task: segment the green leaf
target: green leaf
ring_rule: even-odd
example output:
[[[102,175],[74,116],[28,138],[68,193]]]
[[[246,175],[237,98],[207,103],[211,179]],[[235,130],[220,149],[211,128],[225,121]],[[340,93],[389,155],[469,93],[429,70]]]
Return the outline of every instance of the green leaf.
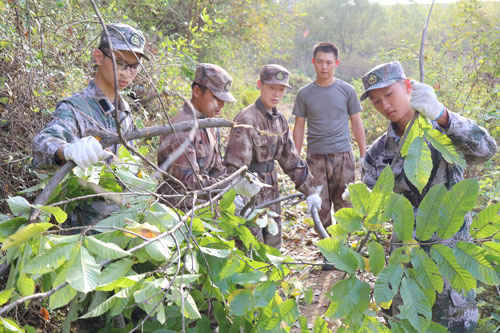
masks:
[[[486,238],[500,231],[500,217],[499,219],[500,202],[489,206],[480,212],[477,216],[473,221],[471,227],[475,229],[471,236],[475,238]]]
[[[462,268],[456,260],[456,259],[451,248],[441,244],[436,244],[431,247],[431,256],[437,264],[439,271],[442,275],[445,278],[449,281],[453,289],[460,290],[464,289],[469,290],[476,287],[476,280],[470,273]]]
[[[0,317],[0,322],[2,325],[1,327],[3,328],[2,332],[11,333],[24,333],[24,330],[20,328],[16,322],[8,318],[4,318]]]
[[[394,231],[399,239],[404,243],[408,243],[412,239],[414,227],[414,211],[412,206],[410,202],[407,198],[400,194],[392,193],[391,196],[391,206],[390,210],[386,212],[387,215],[390,211],[390,215],[393,221]]]
[[[426,241],[432,236],[437,229],[439,217],[438,214],[441,201],[447,192],[445,185],[441,183],[432,187],[425,196],[418,208],[416,223],[416,237],[421,241]]]
[[[331,296],[331,303],[324,315],[330,318],[337,319],[349,316],[360,316],[364,311],[368,309],[370,293],[370,285],[355,278],[353,277],[340,281],[328,292]]]
[[[331,332],[328,328],[328,323],[323,319],[319,316],[317,316],[313,327],[313,333],[327,333]]]
[[[31,204],[24,198],[20,196],[16,196],[5,200],[7,203],[11,211],[14,215],[19,215],[25,213],[29,213],[34,206]]]
[[[488,254],[492,256],[495,260],[496,265],[499,265],[500,263],[500,244],[497,243],[492,241],[487,241],[482,244],[482,248],[486,250]]]
[[[205,247],[200,246],[199,248],[201,252],[202,252],[208,255],[220,258],[227,258],[231,252],[230,250],[224,249],[217,249]]]
[[[115,281],[120,278],[125,276],[129,272],[133,265],[134,261],[126,258],[121,260],[114,262],[105,267],[101,273],[99,279],[98,286],[104,286]]]
[[[223,307],[219,302],[215,301],[211,304],[213,304],[214,314],[216,320],[219,327],[219,332],[228,332],[231,325],[231,323],[229,320],[226,315],[225,309]]]
[[[358,267],[358,262],[356,257],[353,253],[352,250],[338,240],[335,240],[331,238],[326,238],[321,240],[316,243],[321,252],[329,262],[333,263],[338,270],[342,270],[347,272],[352,275]]]
[[[363,215],[358,213],[352,208],[343,208],[334,213],[335,220],[340,224],[341,228],[348,232],[353,232],[361,229],[362,225]]]
[[[477,179],[473,178],[465,179],[454,185],[452,189],[443,197],[439,211],[438,229],[437,230],[438,236],[444,239],[450,238],[458,232],[464,222],[464,217],[467,212],[473,209],[478,195],[479,187]]]
[[[295,300],[291,299],[287,299],[282,303],[278,305],[278,312],[280,315],[280,319],[285,322],[289,324],[294,324],[297,319],[299,316],[299,309]]]
[[[417,119],[415,124],[411,127],[409,133],[408,131],[407,137],[401,149],[400,153],[403,158],[407,155],[411,145],[416,138],[420,138],[421,133],[421,129],[419,125],[421,124],[420,119]],[[405,134],[408,129],[409,123],[405,130]]]
[[[20,228],[17,232],[10,236],[4,241],[1,249],[6,250],[23,242],[29,238],[34,235],[45,231],[54,226],[50,223],[31,223]]]
[[[471,243],[463,242],[459,242],[453,249],[457,262],[465,269],[468,271],[477,279],[488,285],[495,285],[500,284],[500,275],[495,271],[484,257],[485,250]]]
[[[422,249],[418,248],[413,248],[411,252],[411,260],[417,280],[422,287],[428,289],[432,289],[440,293],[443,289],[443,280],[439,272],[438,268],[434,262]]]
[[[416,137],[411,144],[404,162],[404,170],[407,177],[410,181],[419,191],[421,193],[426,184],[427,184],[430,177],[433,165],[431,155],[430,149],[424,139],[420,137]]]
[[[7,303],[11,296],[14,289],[15,288],[9,288],[11,289],[6,289],[0,292],[0,306],[5,305],[3,304]]]
[[[307,322],[307,318],[304,316],[300,316],[299,319],[300,329],[300,333],[308,333],[310,332],[308,326]]]
[[[367,213],[370,202],[370,192],[366,184],[362,183],[356,183],[347,185],[349,192],[349,196],[353,206],[354,210],[358,213],[364,215]]]
[[[8,237],[11,235],[24,224],[28,222],[28,219],[27,219],[23,217],[17,217],[10,219],[0,223],[0,242],[2,242]]]
[[[252,271],[252,272],[236,274],[233,279],[233,283],[236,284],[240,284],[242,285],[251,283],[252,284],[253,284],[266,281],[266,276],[263,272],[259,271]]]
[[[380,175],[373,189],[370,194],[369,206],[367,214],[365,221],[372,223],[377,223],[381,210],[384,206],[384,203],[389,195],[391,194],[394,187],[394,176],[390,167],[391,166],[386,166]]]
[[[401,279],[403,275],[404,271],[400,264],[394,260],[388,264],[380,273],[375,283],[374,292],[375,299],[377,304],[386,303],[392,300],[396,294],[398,290]]]
[[[94,290],[98,284],[100,272],[100,266],[96,263],[94,258],[88,252],[86,248],[80,247],[73,259],[66,275],[66,280],[72,287],[78,291],[86,293]]]
[[[368,245],[369,257],[369,261],[370,269],[374,276],[378,276],[385,264],[385,252],[383,247],[380,243],[373,241],[371,241]]]
[[[313,291],[311,287],[309,285],[304,291],[304,300],[305,300],[307,305],[310,305],[312,303],[313,297]]]
[[[230,208],[233,205],[236,194],[237,193],[233,190],[235,189],[232,189],[225,194],[224,194],[222,198],[219,202],[220,209],[222,210],[226,210]]]
[[[92,236],[89,236],[84,239],[85,246],[90,252],[104,259],[117,259],[125,257],[130,256],[129,252],[124,250],[120,247],[114,243],[104,242]]]
[[[21,273],[17,281],[17,287],[21,295],[24,297],[34,294],[35,286],[34,280],[26,276],[26,275],[27,274]]]
[[[174,287],[172,290],[172,296],[174,301],[182,310],[183,314],[186,318],[193,319],[200,319],[201,315],[195,302],[191,295],[185,290],[182,290]]]
[[[413,280],[406,277],[403,277],[401,284],[401,294],[404,304],[403,306],[400,306],[401,315],[405,316],[416,330],[420,332],[424,331],[428,327],[423,327],[422,323],[419,319],[419,314],[424,316],[426,319],[430,320],[432,317],[432,313],[431,308],[425,295],[420,289],[416,281]]]
[[[52,310],[59,308],[68,304],[69,304],[72,299],[77,295],[77,291],[70,286],[71,285],[67,285],[60,289],[50,296],[49,301],[49,308]]]
[[[171,251],[168,246],[168,242],[164,239],[160,239],[148,245],[145,248],[147,252],[151,257],[153,260],[160,261],[166,261],[170,258],[172,254]]]
[[[116,173],[122,182],[127,185],[131,187],[132,191],[135,190],[139,192],[144,192],[145,190],[154,192],[155,188],[156,188],[157,184],[156,182],[151,180],[140,178],[134,175],[129,171],[122,170],[118,169]]]
[[[117,295],[113,295],[97,306],[90,311],[81,316],[80,318],[88,318],[100,316],[110,310],[115,305],[118,300],[118,299]]]
[[[255,305],[255,301],[251,291],[246,289],[240,290],[236,291],[238,292],[230,302],[229,305],[229,314],[237,316],[241,316],[254,309]]]
[[[60,224],[66,221],[67,217],[67,215],[60,207],[46,206],[37,206],[38,209],[45,211],[53,215],[58,223]]]
[[[24,268],[24,272],[31,274],[45,274],[49,272],[54,271],[71,258],[73,252],[77,245],[73,243],[74,244],[64,244],[57,246],[50,249],[41,253],[33,258],[26,264]]]
[[[461,153],[456,151],[455,146],[448,136],[442,133],[435,129],[424,130],[424,135],[426,139],[430,142],[432,146],[442,154],[444,158],[448,163],[455,164],[459,166],[464,170],[466,163]]]
[[[255,302],[255,307],[264,307],[268,305],[270,303],[274,296],[276,292],[276,286],[275,282],[271,281],[267,281],[265,282],[260,284],[255,288],[253,297]]]

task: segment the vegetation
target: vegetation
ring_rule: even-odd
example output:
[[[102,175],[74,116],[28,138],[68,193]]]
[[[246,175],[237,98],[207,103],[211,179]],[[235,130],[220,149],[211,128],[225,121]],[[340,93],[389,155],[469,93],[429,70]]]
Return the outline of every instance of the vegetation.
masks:
[[[126,331],[208,331],[218,326],[220,332],[247,331],[289,331],[296,324],[304,331],[328,332],[327,320],[341,318],[345,331],[386,331],[388,322],[395,331],[443,330],[431,320],[430,309],[445,277],[458,289],[482,291],[480,330],[491,331],[500,326],[495,286],[499,284],[500,176],[497,155],[489,162],[465,170],[469,178],[448,190],[436,185],[419,208],[416,221],[406,198],[392,192],[393,176],[387,168],[372,192],[359,182],[349,187],[353,208],[336,212],[337,225],[328,230],[333,237],[316,243],[321,251],[346,277],[326,291],[332,303],[322,318],[312,322],[300,314],[299,305],[312,297],[307,291],[290,287],[285,280],[302,268],[291,258],[254,240],[247,226],[269,223],[256,211],[248,222],[234,215],[234,192],[228,186],[217,205],[199,205],[192,214],[180,214],[162,203],[154,193],[159,181],[152,168],[123,148],[118,155],[120,162],[110,166],[96,165],[86,170],[75,169],[60,183],[47,205],[35,207],[43,211],[35,225],[27,222],[35,197],[50,177],[30,168],[30,140],[48,121],[57,100],[83,88],[94,70],[90,55],[102,30],[91,2],[67,0],[8,0],[0,2],[0,129],[1,224],[2,262],[10,265],[9,277],[2,280],[0,324],[4,332],[35,331],[42,321],[22,317],[27,312],[62,316],[58,326],[45,327],[49,331],[71,331],[77,318],[95,318],[109,329],[118,313],[127,319]],[[97,7],[106,22],[126,22],[144,30],[152,59],[129,92],[139,128],[161,124],[176,113],[182,101],[176,94],[189,95],[189,85],[197,62],[213,62],[222,65],[234,77],[233,91],[239,102],[226,106],[228,120],[257,97],[255,83],[261,66],[275,61],[292,70],[292,87],[283,104],[283,111],[288,115],[297,89],[314,77],[310,62],[312,46],[320,40],[330,40],[339,45],[341,62],[336,75],[353,84],[361,94],[360,76],[377,63],[399,59],[409,77],[416,78],[421,28],[426,20],[428,5],[383,6],[363,0],[256,1],[252,0],[132,1],[97,1]],[[426,82],[433,85],[441,101],[449,108],[477,121],[499,141],[500,71],[498,64],[500,3],[465,1],[459,3],[435,5],[427,36],[424,62]],[[120,213],[99,222],[94,228],[72,231],[61,227],[77,204],[96,193],[96,184],[101,192],[112,192],[122,208]],[[438,244],[422,245],[435,232],[445,238],[458,230],[467,212],[473,212],[473,243],[459,243],[453,251]],[[418,120],[406,148],[418,150],[423,137],[440,145],[452,163],[463,164],[462,157],[446,144],[446,137],[434,135],[424,120]],[[386,123],[367,102],[362,115],[369,144],[386,129]],[[426,184],[425,158],[407,163],[417,189]],[[380,318],[399,289],[405,303],[399,318]],[[139,152],[155,162],[157,138],[138,141]],[[405,245],[387,256],[388,234],[395,232]],[[301,223],[301,205],[295,208],[294,223]],[[436,225],[423,217],[437,214],[442,217]],[[414,226],[419,243],[412,237]],[[293,187],[287,183],[283,193]],[[127,187],[126,195],[119,183]]]

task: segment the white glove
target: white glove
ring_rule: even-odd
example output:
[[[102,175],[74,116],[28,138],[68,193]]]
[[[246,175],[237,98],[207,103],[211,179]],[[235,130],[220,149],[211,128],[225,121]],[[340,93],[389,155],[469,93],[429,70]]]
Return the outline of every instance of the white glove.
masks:
[[[315,207],[319,210],[321,209],[322,201],[320,197],[316,192],[315,194],[309,195],[306,199],[306,200],[308,207],[308,212],[311,213],[313,207]]]
[[[252,173],[247,173],[243,179],[243,180],[238,183],[234,188],[236,193],[240,195],[243,195],[251,198],[251,197],[255,196],[259,192],[262,187],[262,184],[255,175],[251,174]]]
[[[365,161],[364,157],[360,157],[359,160],[360,171],[361,173],[365,172]]]
[[[89,137],[85,137],[65,147],[63,151],[64,158],[68,161],[70,160],[74,161],[76,165],[83,169],[87,168],[91,165],[101,160],[109,155],[109,153],[103,150],[101,144],[94,137],[90,136]]]
[[[419,112],[424,116],[432,120],[436,120],[440,117],[444,110],[444,105],[438,101],[433,88],[431,86],[412,80],[411,82],[413,89],[411,94],[410,103],[411,107]]]
[[[234,215],[240,216],[240,213],[245,206],[246,205],[243,200],[243,199],[240,195],[236,195],[233,204],[234,202],[235,208]],[[249,209],[245,212],[245,216],[242,217],[244,218],[248,217],[248,216],[252,210],[250,209]]]

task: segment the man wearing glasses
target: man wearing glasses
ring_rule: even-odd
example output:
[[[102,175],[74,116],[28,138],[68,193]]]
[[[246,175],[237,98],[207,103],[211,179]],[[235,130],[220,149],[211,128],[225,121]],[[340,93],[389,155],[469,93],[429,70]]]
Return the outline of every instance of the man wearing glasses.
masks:
[[[146,57],[144,53],[145,39],[142,32],[124,24],[112,24],[107,26],[109,37],[103,31],[100,44],[93,54],[97,69],[94,79],[90,80],[87,87],[69,97],[59,101],[51,121],[32,141],[33,159],[33,164],[36,168],[55,169],[72,159],[78,167],[84,169],[108,157],[109,153],[103,149],[98,140],[87,133],[91,129],[107,130],[112,133],[117,133],[116,120],[116,109],[118,109],[119,121],[122,131],[130,129],[133,125],[130,108],[127,102],[119,95],[115,96],[115,77],[117,90],[123,90],[134,80],[140,68],[140,60]],[[78,227],[86,225],[91,225],[119,210],[118,204],[102,198],[98,198],[90,200],[84,200],[71,212],[65,227]],[[116,155],[119,145],[108,147]],[[113,68],[112,53],[116,63],[116,73]]]
[[[119,95],[115,97],[115,73],[117,89],[121,91],[131,84],[141,67],[140,60],[147,57],[144,53],[145,39],[141,31],[124,24],[112,24],[107,26],[109,37],[103,31],[98,49],[94,50],[94,60],[97,66],[95,77],[91,80],[86,88],[58,102],[52,120],[32,141],[33,157],[33,165],[38,168],[52,169],[64,164],[68,160],[74,161],[76,165],[83,169],[107,157],[108,153],[102,149],[101,144],[93,137],[88,135],[88,129],[97,128],[115,133],[117,132],[115,117],[118,108],[122,132],[130,129],[133,124],[129,104]],[[109,148],[113,153],[117,152],[118,144]],[[112,54],[114,55],[116,64],[116,72],[114,72]]]

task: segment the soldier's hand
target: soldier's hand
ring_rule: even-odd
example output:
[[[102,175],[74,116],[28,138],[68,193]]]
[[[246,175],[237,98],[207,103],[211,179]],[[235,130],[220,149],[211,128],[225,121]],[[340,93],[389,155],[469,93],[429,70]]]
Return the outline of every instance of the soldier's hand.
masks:
[[[248,172],[245,176],[242,181],[241,181],[234,187],[235,191],[238,195],[243,195],[251,198],[252,197],[258,194],[258,193],[263,186],[263,185],[257,177],[251,173]]]
[[[322,201],[320,196],[316,193],[315,194],[309,195],[306,199],[306,200],[308,207],[308,212],[311,213],[313,207],[316,207],[319,211],[321,208]]]
[[[64,158],[68,161],[71,160],[78,166],[83,169],[87,168],[91,165],[103,159],[109,155],[109,153],[103,150],[101,144],[94,137],[90,136],[82,138],[75,142],[65,147],[63,151]]]
[[[426,117],[432,120],[437,120],[442,114],[444,110],[444,105],[438,101],[433,88],[431,86],[412,80],[411,83],[413,87],[410,100],[410,104],[413,109],[416,110]]]

